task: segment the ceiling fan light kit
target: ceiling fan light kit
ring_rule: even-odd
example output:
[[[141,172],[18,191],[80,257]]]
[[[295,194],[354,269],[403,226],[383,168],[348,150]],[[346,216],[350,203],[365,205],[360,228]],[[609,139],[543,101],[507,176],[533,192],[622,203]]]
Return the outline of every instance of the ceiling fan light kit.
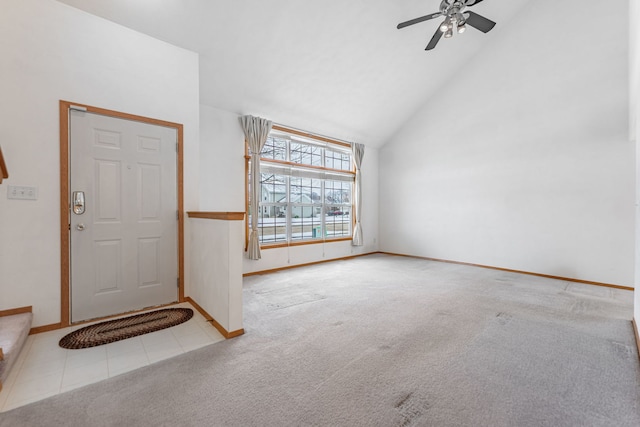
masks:
[[[486,33],[494,27],[496,23],[478,14],[471,11],[463,12],[464,8],[476,5],[484,0],[442,0],[440,4],[440,11],[397,24],[398,29],[443,16],[445,17],[444,21],[439,26],[425,50],[430,50],[435,48],[441,37],[452,38],[455,28],[460,35],[466,31],[467,24],[472,27]]]
[[[446,19],[440,26],[440,31],[444,32],[448,31],[450,23],[448,19]]]

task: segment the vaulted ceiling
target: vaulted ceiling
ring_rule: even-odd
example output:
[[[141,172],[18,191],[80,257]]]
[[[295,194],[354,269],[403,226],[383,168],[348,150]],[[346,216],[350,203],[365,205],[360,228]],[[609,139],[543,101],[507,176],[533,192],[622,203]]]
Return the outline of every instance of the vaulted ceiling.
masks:
[[[529,0],[487,0],[473,7],[474,11],[497,22],[495,29],[486,35],[472,28],[450,39],[442,39],[435,50],[424,50],[440,21],[436,19],[398,30],[397,23],[438,11],[439,0],[329,0],[318,2],[291,0],[58,0],[64,3],[183,48],[200,53],[200,95],[202,104],[241,114],[259,115],[279,123],[334,137],[376,146],[383,144],[443,85],[455,84],[456,79],[473,78],[464,73],[465,62],[482,60],[481,50],[496,38],[505,36],[511,19]]]

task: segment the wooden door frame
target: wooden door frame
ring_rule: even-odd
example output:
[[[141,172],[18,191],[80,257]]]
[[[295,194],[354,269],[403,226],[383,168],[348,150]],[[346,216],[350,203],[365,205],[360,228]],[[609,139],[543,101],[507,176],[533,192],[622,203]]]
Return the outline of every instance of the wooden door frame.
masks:
[[[88,112],[115,118],[129,120],[176,129],[178,142],[177,153],[178,240],[178,302],[184,302],[184,227],[183,184],[183,125],[176,123],[140,116],[104,109],[83,104],[60,100],[59,104],[60,114],[60,228],[61,250],[61,322],[60,326],[64,328],[71,325],[70,298],[70,209],[69,191],[70,153],[69,141],[70,115],[71,107],[80,107]]]

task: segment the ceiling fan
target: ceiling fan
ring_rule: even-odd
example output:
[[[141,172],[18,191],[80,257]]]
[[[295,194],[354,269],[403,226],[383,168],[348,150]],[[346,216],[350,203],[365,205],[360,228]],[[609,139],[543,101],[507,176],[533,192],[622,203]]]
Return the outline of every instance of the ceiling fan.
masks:
[[[478,14],[471,11],[463,12],[464,8],[476,5],[484,0],[442,0],[440,4],[440,8],[439,12],[434,13],[403,22],[397,25],[398,30],[402,28],[439,17],[444,16],[445,18],[436,31],[425,50],[429,50],[434,49],[442,36],[449,38],[453,36],[454,28],[459,33],[463,33],[468,25],[486,33],[495,27],[496,23]]]

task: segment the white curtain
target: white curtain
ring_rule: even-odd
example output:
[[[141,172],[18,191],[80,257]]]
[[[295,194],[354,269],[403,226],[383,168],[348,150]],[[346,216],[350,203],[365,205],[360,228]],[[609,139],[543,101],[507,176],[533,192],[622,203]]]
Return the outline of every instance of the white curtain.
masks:
[[[363,246],[363,240],[361,222],[362,201],[361,182],[361,166],[365,148],[363,144],[353,143],[352,148],[352,152],[356,170],[354,190],[355,194],[354,201],[355,199],[355,216],[356,222],[354,227],[352,243],[353,246]]]
[[[260,172],[260,153],[272,128],[272,122],[265,119],[248,115],[240,117],[240,120],[250,152],[251,158],[251,226],[248,249],[248,259],[257,260],[261,258],[258,231],[259,206],[261,195]]]

